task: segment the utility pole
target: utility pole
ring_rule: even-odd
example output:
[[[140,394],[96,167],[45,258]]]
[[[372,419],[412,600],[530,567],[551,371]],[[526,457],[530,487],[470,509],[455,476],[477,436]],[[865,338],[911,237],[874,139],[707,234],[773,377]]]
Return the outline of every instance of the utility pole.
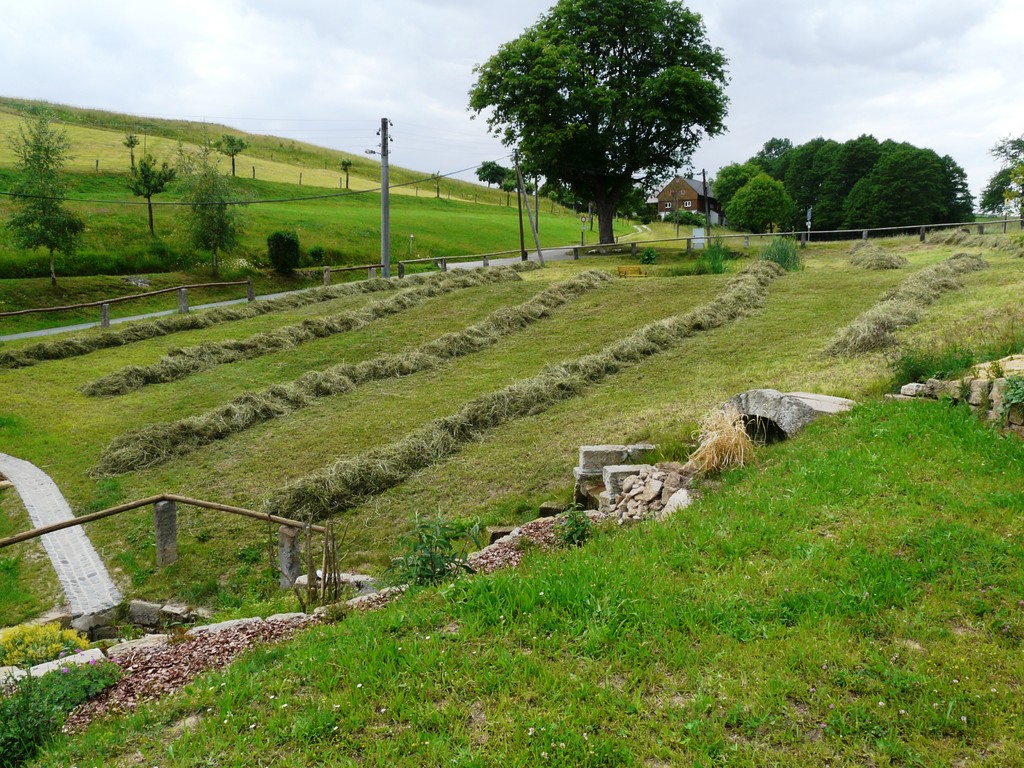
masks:
[[[389,278],[391,273],[390,266],[390,222],[389,199],[389,170],[388,166],[389,154],[389,139],[388,132],[390,121],[386,117],[381,119],[380,135],[381,139],[381,206],[381,254],[382,274],[383,278]]]
[[[540,264],[544,266],[544,259],[542,250],[540,246],[537,226],[533,215],[530,210],[529,195],[525,193],[525,187],[522,174],[518,162],[518,156],[515,159],[515,168],[517,177],[518,185],[523,191],[525,195],[526,201],[527,214],[530,222]]]
[[[521,175],[518,170],[518,155],[514,154],[514,160],[517,176],[517,199],[521,260],[525,262],[528,258],[525,246],[525,241],[522,205],[523,188]]]
[[[706,169],[702,169],[702,176],[703,192],[705,204],[706,238],[710,238],[711,234],[710,209],[710,202],[708,194],[708,185],[706,177]]]

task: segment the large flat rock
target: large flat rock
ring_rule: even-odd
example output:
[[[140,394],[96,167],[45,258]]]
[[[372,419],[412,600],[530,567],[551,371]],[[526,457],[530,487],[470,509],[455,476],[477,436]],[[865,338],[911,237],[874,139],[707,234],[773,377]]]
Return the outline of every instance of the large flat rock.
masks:
[[[834,414],[849,410],[855,403],[851,400],[812,393],[799,392],[783,393],[773,389],[754,389],[738,394],[728,401],[727,405],[735,406],[744,417],[748,434],[755,439],[771,442],[791,437],[798,433],[822,414]]]

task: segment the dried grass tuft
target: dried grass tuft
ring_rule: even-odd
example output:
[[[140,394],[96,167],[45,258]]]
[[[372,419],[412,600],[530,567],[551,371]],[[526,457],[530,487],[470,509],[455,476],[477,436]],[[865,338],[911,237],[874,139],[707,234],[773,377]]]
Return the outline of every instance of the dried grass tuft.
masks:
[[[928,232],[928,243],[932,245],[936,244],[963,247],[973,247],[1001,251],[1017,257],[1024,257],[1024,240],[1018,235],[994,234],[981,235],[973,234],[955,229]]]
[[[728,405],[707,415],[699,422],[698,447],[689,457],[688,465],[701,473],[713,474],[732,467],[743,467],[754,451],[754,444],[747,432],[743,415],[735,405]]]
[[[856,267],[868,270],[879,270],[900,269],[910,262],[902,255],[887,251],[876,245],[864,241],[860,241],[850,249],[851,253],[850,264]]]

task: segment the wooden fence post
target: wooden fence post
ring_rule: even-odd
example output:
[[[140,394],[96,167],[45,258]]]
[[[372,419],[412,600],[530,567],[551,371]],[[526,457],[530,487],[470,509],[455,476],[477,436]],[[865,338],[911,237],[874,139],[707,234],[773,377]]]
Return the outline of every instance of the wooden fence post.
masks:
[[[154,517],[156,556],[156,567],[164,567],[173,563],[178,559],[178,554],[176,534],[176,505],[174,501],[164,501],[154,503]]]
[[[188,300],[188,292],[187,288],[179,288],[178,293],[178,313],[185,314],[189,312]]]
[[[251,276],[247,278],[247,300],[251,302],[255,301],[255,291],[253,281]]]
[[[445,258],[442,258],[438,261],[440,261],[440,268],[442,272],[447,272],[447,262]]]
[[[302,562],[300,544],[300,529],[282,525],[279,529],[278,548],[279,564],[279,587],[288,589],[292,587],[295,581],[302,571]],[[309,578],[315,580],[315,574],[310,574]]]
[[[687,237],[689,238],[686,238],[686,251],[689,252],[692,250],[692,238]]]
[[[978,234],[980,235],[984,235],[984,225],[979,223],[978,228]]]
[[[103,303],[101,306],[101,317],[100,328],[109,328],[110,324],[110,307],[109,303]]]
[[[403,262],[398,262],[398,276],[400,279],[405,277],[405,266]]]
[[[580,256],[580,248],[578,247],[573,247],[572,252],[573,250],[573,259],[575,260],[579,260]]]
[[[323,284],[326,286],[331,284],[331,273],[329,267],[325,267],[323,273]]]
[[[632,241],[631,246],[631,255],[632,259],[637,257],[637,243]]]
[[[921,225],[919,232],[919,236],[920,242],[925,242],[926,238],[926,227],[922,226]]]

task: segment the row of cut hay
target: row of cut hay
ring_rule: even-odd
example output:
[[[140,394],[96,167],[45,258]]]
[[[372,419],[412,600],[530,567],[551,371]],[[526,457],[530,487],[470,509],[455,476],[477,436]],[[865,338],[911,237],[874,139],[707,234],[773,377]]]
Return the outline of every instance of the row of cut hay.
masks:
[[[977,247],[1005,252],[1017,257],[1024,257],[1024,239],[1019,235],[994,234],[982,235],[973,234],[955,229],[947,229],[928,233],[928,245],[943,245],[959,247]]]
[[[521,279],[516,271],[504,267],[490,270],[452,272],[386,299],[373,302],[361,309],[348,311],[320,318],[309,318],[299,323],[256,334],[248,338],[210,342],[191,347],[174,349],[158,361],[148,366],[127,366],[85,385],[82,389],[84,394],[92,396],[111,396],[123,394],[151,384],[171,382],[217,366],[283,351],[313,340],[358,329],[375,320],[404,312],[431,298],[462,289],[501,282]]]
[[[850,262],[852,266],[867,270],[882,270],[899,269],[909,264],[908,259],[902,255],[888,251],[875,244],[861,240],[850,248],[851,257]]]
[[[960,253],[941,263],[928,268],[906,279],[901,285],[887,293],[880,302],[864,312],[852,322],[838,331],[826,349],[826,354],[834,356],[852,356],[893,346],[896,342],[895,331],[917,323],[923,318],[924,310],[946,292],[960,289],[964,285],[960,275],[986,268],[987,264],[981,257],[972,254]]]
[[[708,304],[686,314],[652,323],[620,340],[601,353],[588,355],[565,363],[549,366],[535,376],[468,402],[454,414],[433,421],[396,442],[338,462],[297,481],[268,497],[264,508],[283,514],[320,519],[329,517],[403,482],[408,476],[456,453],[464,444],[481,438],[487,431],[522,417],[537,414],[560,402],[579,395],[594,384],[641,361],[672,348],[699,331],[713,329],[763,306],[767,299],[768,285],[784,271],[773,263],[759,261],[731,279],[720,295]]]
[[[591,270],[549,287],[521,305],[499,309],[483,320],[459,332],[448,333],[419,347],[399,353],[386,354],[358,363],[342,363],[320,371],[310,371],[291,383],[275,385],[258,392],[247,393],[202,414],[173,422],[153,425],[118,437],[107,447],[93,471],[95,475],[119,474],[156,465],[191,452],[214,441],[226,438],[261,423],[290,414],[313,403],[316,399],[344,393],[366,382],[402,376],[437,368],[449,360],[476,352],[518,331],[611,279],[607,272]]]
[[[444,273],[424,273],[397,280],[380,278],[298,291],[281,297],[180,315],[172,315],[149,321],[139,321],[83,337],[42,342],[15,350],[0,352],[0,369],[27,367],[41,362],[85,355],[98,350],[122,346],[179,332],[208,328],[214,325],[293,309],[350,295],[398,290],[441,278]],[[511,267],[518,272],[540,267],[531,261]]]

